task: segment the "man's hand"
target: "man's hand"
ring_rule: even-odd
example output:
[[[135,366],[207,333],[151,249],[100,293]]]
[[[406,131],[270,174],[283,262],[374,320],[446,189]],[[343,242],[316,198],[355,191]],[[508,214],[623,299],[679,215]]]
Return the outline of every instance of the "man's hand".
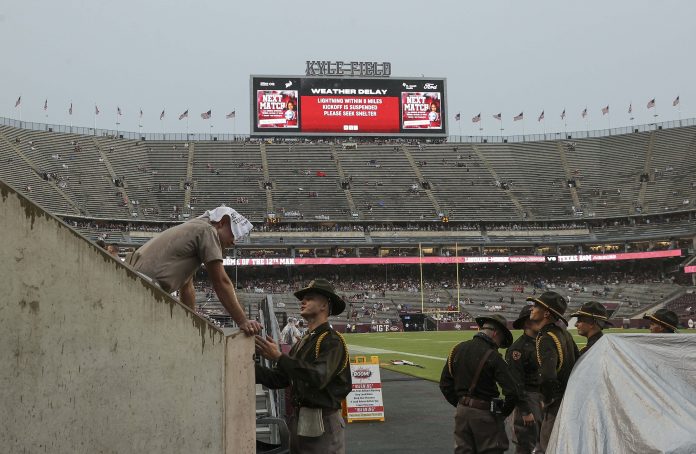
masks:
[[[261,333],[262,329],[261,325],[258,321],[254,320],[247,320],[238,326],[247,336],[255,335]]]
[[[533,425],[535,421],[534,416],[534,415],[530,413],[531,414],[526,415],[522,415],[522,419],[524,423],[525,426],[529,426]]]
[[[265,358],[270,360],[277,361],[282,355],[277,344],[273,340],[268,334],[265,339],[262,337],[257,335],[255,338],[255,342],[256,352]]]

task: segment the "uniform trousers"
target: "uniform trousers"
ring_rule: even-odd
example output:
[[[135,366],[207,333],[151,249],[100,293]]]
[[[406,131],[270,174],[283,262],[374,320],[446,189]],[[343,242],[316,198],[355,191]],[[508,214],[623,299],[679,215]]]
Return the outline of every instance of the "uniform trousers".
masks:
[[[488,410],[473,408],[459,403],[456,409],[454,434],[455,442],[455,454],[501,454],[505,452],[509,445],[508,439],[505,431],[504,418],[501,416],[495,416]]]
[[[527,391],[526,393],[531,412],[535,420],[534,424],[526,427],[522,418],[522,413],[516,408],[511,417],[513,431],[512,429],[513,442],[516,446],[515,454],[529,454],[533,453],[535,449],[539,449],[539,439],[543,416],[541,404],[543,397],[540,392]]]
[[[542,425],[540,435],[540,442],[542,453],[546,451],[555,422],[562,400],[558,399],[544,408]]]
[[[290,450],[291,454],[326,454],[328,453],[345,454],[345,422],[339,410],[322,409],[322,415],[324,430],[323,436],[315,437],[307,437],[297,435],[297,417],[299,409],[296,409],[288,419],[288,427],[290,434]]]

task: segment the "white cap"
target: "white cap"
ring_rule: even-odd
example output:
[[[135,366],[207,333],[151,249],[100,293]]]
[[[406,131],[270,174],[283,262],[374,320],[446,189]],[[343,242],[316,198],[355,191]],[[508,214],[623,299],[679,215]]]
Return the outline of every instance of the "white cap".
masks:
[[[233,209],[224,205],[214,209],[206,211],[203,215],[199,216],[199,218],[207,218],[214,222],[218,222],[225,216],[230,216],[230,225],[235,241],[238,241],[245,237],[254,228],[250,221]]]

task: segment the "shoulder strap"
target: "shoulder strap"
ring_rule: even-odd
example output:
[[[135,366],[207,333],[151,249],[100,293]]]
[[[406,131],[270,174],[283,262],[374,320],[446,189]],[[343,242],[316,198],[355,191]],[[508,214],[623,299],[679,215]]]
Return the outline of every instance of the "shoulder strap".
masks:
[[[493,352],[493,349],[489,349],[483,356],[479,364],[472,381],[468,389],[469,396],[471,395],[478,382],[481,373],[486,361],[490,356]]]
[[[349,357],[348,350],[345,340],[341,334],[336,331],[334,331],[338,336],[342,344],[344,351],[344,360],[341,369],[336,373],[340,373],[339,374],[345,370],[348,365],[349,361]],[[315,359],[318,358],[320,351],[320,347],[321,343],[324,339],[329,333],[331,331],[326,331],[320,335],[317,341],[315,348]]]

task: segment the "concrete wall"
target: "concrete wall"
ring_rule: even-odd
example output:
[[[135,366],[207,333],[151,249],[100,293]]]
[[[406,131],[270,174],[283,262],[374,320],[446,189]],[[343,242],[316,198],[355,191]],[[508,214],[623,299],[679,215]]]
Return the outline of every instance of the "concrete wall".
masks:
[[[253,341],[237,331],[227,336],[56,219],[0,181],[0,293],[0,452],[25,453],[230,453],[255,452],[254,410]]]

